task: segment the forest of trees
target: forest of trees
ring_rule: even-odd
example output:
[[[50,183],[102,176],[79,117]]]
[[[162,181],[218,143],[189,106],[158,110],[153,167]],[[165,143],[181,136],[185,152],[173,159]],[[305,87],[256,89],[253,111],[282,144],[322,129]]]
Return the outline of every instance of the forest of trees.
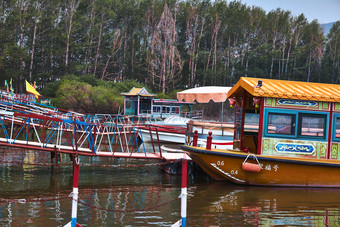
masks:
[[[340,83],[340,21],[335,22],[326,38],[318,21],[307,21],[303,14],[294,17],[289,11],[277,9],[267,13],[261,8],[249,6],[236,1],[216,0],[189,0],[185,1],[139,0],[132,1],[120,0],[8,0],[0,2],[0,69],[1,81],[13,79],[15,91],[24,92],[24,80],[36,81],[39,89],[45,88],[48,83],[59,80],[66,75],[91,75],[101,80],[112,81],[136,80],[157,92],[167,93],[175,89],[181,89],[198,85],[211,85],[232,86],[241,76],[334,83]]]

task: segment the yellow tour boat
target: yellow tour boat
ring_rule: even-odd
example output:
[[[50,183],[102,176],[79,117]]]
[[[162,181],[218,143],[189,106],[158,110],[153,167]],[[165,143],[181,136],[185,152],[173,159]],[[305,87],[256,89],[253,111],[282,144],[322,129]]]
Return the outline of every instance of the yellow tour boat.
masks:
[[[205,148],[197,147],[195,137],[192,146],[182,146],[183,150],[213,178],[218,181],[230,181],[238,184],[272,186],[323,187],[340,187],[340,85],[252,78],[243,77],[238,82],[228,93],[230,105],[235,107],[233,150],[221,150],[212,148],[209,142]],[[206,140],[210,141],[214,135],[210,134]]]

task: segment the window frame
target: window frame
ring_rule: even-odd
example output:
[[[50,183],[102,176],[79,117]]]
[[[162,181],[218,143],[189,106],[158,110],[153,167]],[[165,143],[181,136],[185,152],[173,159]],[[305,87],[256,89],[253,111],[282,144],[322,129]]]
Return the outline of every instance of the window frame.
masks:
[[[265,137],[277,138],[298,139],[304,140],[323,141],[327,141],[328,139],[329,113],[325,112],[313,111],[305,111],[288,109],[268,108],[264,108],[264,112],[263,135]],[[281,134],[277,134],[269,133],[267,132],[269,116],[270,113],[279,114],[295,115],[295,128],[294,133],[293,135]],[[325,119],[323,128],[324,130],[324,134],[321,138],[321,136],[312,136],[300,135],[301,133],[301,129],[299,129],[302,123],[301,120],[303,116],[310,116],[314,117],[320,116],[324,118]],[[340,113],[339,115],[339,120],[340,118]],[[338,140],[340,141],[340,137]]]
[[[297,113],[294,111],[277,109],[265,109],[265,124],[263,129],[264,131],[264,135],[269,137],[282,138],[296,138],[297,132],[297,128],[295,125],[293,134],[280,134],[268,133],[268,128],[269,114],[273,114],[280,115],[278,114],[285,115],[290,115],[294,117],[292,118],[296,126],[297,120]]]
[[[159,114],[161,113],[160,109],[161,111],[161,106],[159,105],[153,105],[153,113]]]
[[[297,136],[300,138],[316,138],[325,139],[326,137],[326,132],[328,127],[327,126],[327,115],[322,114],[310,113],[299,113],[298,116],[298,129]],[[322,116],[323,119],[324,117],[324,123],[323,127],[324,131],[324,135],[322,136],[313,136],[301,135],[302,131],[302,119],[304,116],[309,117],[313,117]]]
[[[336,121],[338,117],[340,121],[340,113],[333,113],[332,128],[332,141],[336,142],[340,142],[340,138],[336,138]]]

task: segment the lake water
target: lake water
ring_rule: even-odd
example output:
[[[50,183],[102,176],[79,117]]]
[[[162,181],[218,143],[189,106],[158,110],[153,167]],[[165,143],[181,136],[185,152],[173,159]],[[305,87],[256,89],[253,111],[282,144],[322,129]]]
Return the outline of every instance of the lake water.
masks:
[[[88,158],[81,157],[81,163],[104,164],[111,166],[102,167],[80,166],[78,220],[82,226],[170,226],[180,219],[180,202],[178,198],[181,190],[181,176],[171,176],[159,171],[158,161]],[[340,189],[308,188],[247,187],[221,182],[214,182],[203,173],[196,173],[188,177],[188,205],[187,226],[320,226],[340,226]],[[68,196],[72,192],[73,182],[73,173],[72,166],[61,165],[57,174],[56,167],[52,172],[52,167],[47,165],[30,165],[26,163],[42,163],[49,164],[51,154],[37,151],[24,151],[16,149],[1,147],[0,152],[0,226],[63,226],[71,220],[71,200]],[[68,156],[63,156],[62,163],[70,163]]]

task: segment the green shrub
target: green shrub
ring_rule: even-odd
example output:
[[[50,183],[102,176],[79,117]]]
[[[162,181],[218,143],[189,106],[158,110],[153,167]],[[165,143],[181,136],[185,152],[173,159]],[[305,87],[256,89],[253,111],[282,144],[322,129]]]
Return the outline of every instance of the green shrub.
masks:
[[[65,75],[60,81],[56,81],[48,84],[41,92],[44,96],[53,98],[52,104],[59,108],[84,113],[107,113],[111,114],[118,113],[118,109],[123,109],[124,99],[121,93],[130,91],[134,87],[145,87],[134,80],[127,80],[123,82],[104,81],[96,78],[92,75],[74,76],[76,75]]]

